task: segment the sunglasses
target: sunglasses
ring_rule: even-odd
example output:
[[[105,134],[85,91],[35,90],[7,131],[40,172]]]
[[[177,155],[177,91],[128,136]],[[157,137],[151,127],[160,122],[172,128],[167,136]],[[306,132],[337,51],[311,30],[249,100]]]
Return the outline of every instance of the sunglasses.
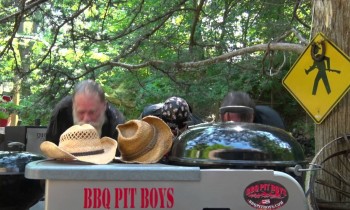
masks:
[[[241,122],[253,122],[254,116],[254,109],[250,107],[242,106],[227,106],[223,107],[220,107],[220,112],[221,120],[224,122],[228,121]]]

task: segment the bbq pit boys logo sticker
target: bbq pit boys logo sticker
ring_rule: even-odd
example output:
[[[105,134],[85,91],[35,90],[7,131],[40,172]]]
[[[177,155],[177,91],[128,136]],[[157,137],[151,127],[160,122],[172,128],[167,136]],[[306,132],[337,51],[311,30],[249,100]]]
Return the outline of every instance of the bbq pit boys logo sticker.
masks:
[[[280,208],[287,203],[288,199],[288,192],[286,188],[280,184],[276,182],[268,180],[261,180],[251,184],[245,188],[244,195],[245,201],[252,207],[256,209],[278,209]]]

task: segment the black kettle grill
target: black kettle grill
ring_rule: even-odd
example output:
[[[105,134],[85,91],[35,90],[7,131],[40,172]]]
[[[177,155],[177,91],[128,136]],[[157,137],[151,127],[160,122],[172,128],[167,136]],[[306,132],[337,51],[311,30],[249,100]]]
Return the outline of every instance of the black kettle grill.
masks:
[[[22,151],[0,151],[0,210],[24,210],[28,209],[38,202],[44,195],[44,182],[41,180],[34,180],[24,178],[24,173],[26,164],[33,161],[45,159],[45,157],[40,155],[28,152]]]
[[[186,166],[198,166],[202,168],[220,168],[243,169],[269,169],[288,173],[295,177],[296,175],[293,169],[306,166],[306,164],[303,151],[299,143],[293,138],[291,134],[279,128],[255,123],[231,122],[223,122],[221,123],[205,123],[196,125],[191,127],[175,139],[173,146],[168,158],[171,164]]]

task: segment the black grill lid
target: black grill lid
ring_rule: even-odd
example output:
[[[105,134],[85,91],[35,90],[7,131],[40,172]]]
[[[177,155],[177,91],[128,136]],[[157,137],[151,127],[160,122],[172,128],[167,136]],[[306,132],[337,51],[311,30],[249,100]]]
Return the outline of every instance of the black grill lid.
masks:
[[[247,168],[258,167],[266,167],[271,168],[283,166],[294,166],[297,164],[305,165],[303,150],[297,141],[286,131],[275,127],[254,123],[230,122],[224,122],[222,123],[205,123],[193,126],[175,139],[172,150],[169,156],[169,162],[179,165],[184,165],[230,167],[243,167]]]

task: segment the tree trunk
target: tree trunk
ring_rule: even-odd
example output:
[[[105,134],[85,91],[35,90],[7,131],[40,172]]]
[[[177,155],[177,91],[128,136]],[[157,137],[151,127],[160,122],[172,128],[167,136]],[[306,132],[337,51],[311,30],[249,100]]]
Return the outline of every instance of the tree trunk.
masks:
[[[327,38],[333,42],[348,56],[350,52],[350,0],[313,0],[313,20],[312,37],[314,37],[317,33],[322,32]],[[327,144],[338,137],[344,136],[344,134],[350,134],[350,94],[346,93],[344,97],[339,102],[330,113],[323,122],[315,127],[315,147],[316,153]],[[333,201],[338,200],[338,201],[346,199],[340,194],[333,192],[328,192],[323,189],[315,189],[319,197],[326,197]],[[333,163],[329,170],[337,170],[341,171],[346,178],[350,177],[350,173],[349,170],[344,170],[344,165],[338,162]],[[345,186],[337,186],[342,184],[334,180],[324,180],[332,185],[343,189]],[[349,71],[350,69],[342,69],[345,71]],[[348,191],[350,187],[346,187]],[[330,154],[323,154],[326,155]]]

